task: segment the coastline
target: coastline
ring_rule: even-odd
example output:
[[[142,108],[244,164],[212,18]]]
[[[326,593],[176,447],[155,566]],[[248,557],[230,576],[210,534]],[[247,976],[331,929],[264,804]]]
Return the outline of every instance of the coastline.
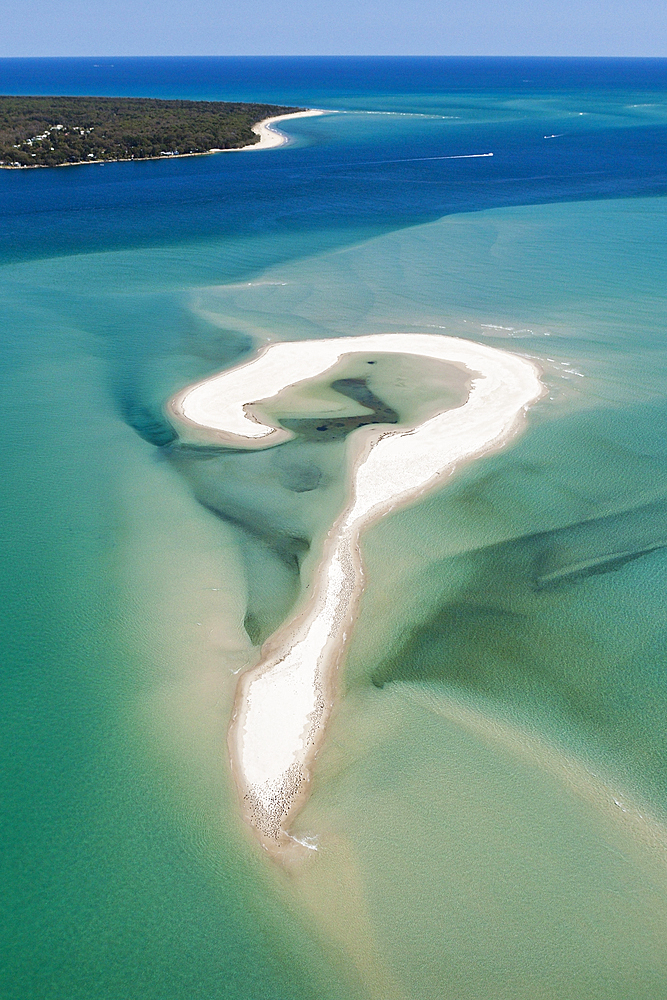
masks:
[[[416,427],[391,430],[373,425],[356,432],[349,461],[350,484],[347,505],[330,531],[311,594],[299,611],[262,646],[260,663],[240,676],[228,738],[231,765],[245,816],[267,850],[278,855],[296,847],[286,828],[308,795],[313,761],[322,742],[335,699],[338,673],[363,588],[363,571],[359,548],[360,534],[369,524],[395,508],[408,504],[449,476],[460,465],[501,447],[518,431],[524,413],[544,392],[537,365],[525,358],[469,341],[435,335],[384,334],[331,340],[272,343],[247,363],[186,388],[170,400],[169,411],[174,421],[232,448],[267,448],[292,438],[291,432],[262,421],[252,412],[252,404],[330,370],[344,355],[369,352],[420,355],[464,367],[473,375],[467,400],[459,407],[440,411]]]
[[[251,130],[260,137],[260,143],[252,143],[245,146],[221,150],[213,149],[208,151],[209,153],[226,152],[234,152],[273,148],[288,144],[290,140],[288,136],[273,127],[275,123],[291,119],[324,115],[331,112],[321,109],[306,109],[306,110],[273,117],[265,119],[253,125]]]
[[[111,163],[129,163],[153,161],[159,161],[210,155],[215,154],[274,148],[288,144],[290,140],[288,136],[272,127],[275,123],[289,119],[323,115],[331,112],[320,109],[306,109],[306,110],[268,118],[256,123],[251,127],[251,131],[260,137],[260,141],[242,146],[223,149],[213,148],[205,151],[161,156],[127,158],[87,160],[50,165],[44,164],[28,164],[16,166],[11,164],[0,164],[0,169],[13,170],[48,169],[66,167],[73,167]]]

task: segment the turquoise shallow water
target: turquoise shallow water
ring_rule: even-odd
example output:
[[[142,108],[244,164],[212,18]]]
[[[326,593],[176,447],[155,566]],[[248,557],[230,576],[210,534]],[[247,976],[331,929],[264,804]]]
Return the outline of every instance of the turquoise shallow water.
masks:
[[[429,88],[415,86],[340,77],[340,108],[467,115],[461,147],[502,149],[500,174],[450,173],[416,157],[441,153],[451,119],[345,114],[299,123],[300,147],[256,156],[105,167],[101,172],[2,174],[3,223],[13,235],[0,276],[3,317],[3,697],[3,996],[18,998],[546,997],[667,997],[665,885],[665,482],[665,300],[664,97],[661,80],[543,80],[527,96],[514,78],[456,91],[450,77]],[[530,414],[525,433],[504,450],[461,471],[446,488],[374,526],[363,541],[368,584],[341,685],[341,700],[298,831],[319,840],[310,860],[285,874],[262,857],[240,823],[224,742],[237,672],[257,658],[256,643],[285,619],[317,565],[319,546],[344,497],[345,441],[300,441],[253,456],[181,448],[162,413],[171,392],[246,355],[267,338],[291,339],[403,330],[461,335],[530,355],[542,365],[549,392]],[[542,138],[582,111],[594,118],[546,171]],[[409,390],[425,406],[432,389],[407,368],[385,377],[386,394]],[[206,83],[164,83],[188,96],[225,96],[220,74]],[[308,100],[308,88],[296,71],[282,100]],[[154,88],[149,75],[124,85],[137,94]],[[311,90],[334,101],[334,80]],[[362,170],[360,160],[408,159]]]

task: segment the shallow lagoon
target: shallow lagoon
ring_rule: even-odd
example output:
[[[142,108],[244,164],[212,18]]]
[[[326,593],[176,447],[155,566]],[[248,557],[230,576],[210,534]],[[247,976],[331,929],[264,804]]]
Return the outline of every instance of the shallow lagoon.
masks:
[[[664,396],[665,200],[653,197],[488,209],[374,235],[362,226],[223,236],[101,253],[80,253],[6,266],[0,278],[5,318],[4,388],[5,678],[7,897],[13,932],[5,944],[5,990],[11,996],[282,997],[655,997],[665,993],[664,573],[665,409]],[[341,685],[342,699],[298,833],[318,843],[302,866],[283,874],[268,863],[242,828],[228,774],[225,737],[237,671],[256,660],[256,640],[290,614],[344,490],[344,442],[299,442],[250,456],[179,452],[161,412],[171,392],[244,356],[262,340],[437,329],[526,353],[542,362],[550,394],[531,412],[527,431],[504,451],[461,471],[447,488],[382,521],[365,536],[368,588]],[[308,122],[309,136],[345,145],[345,116]],[[348,140],[372,142],[374,133],[359,115]],[[285,538],[303,539],[297,552],[285,550]]]

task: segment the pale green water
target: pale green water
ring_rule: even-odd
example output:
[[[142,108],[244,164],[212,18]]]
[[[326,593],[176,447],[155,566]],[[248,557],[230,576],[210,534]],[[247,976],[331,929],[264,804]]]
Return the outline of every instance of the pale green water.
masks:
[[[345,927],[350,953],[361,936],[358,914],[386,980],[378,987],[366,965],[370,996],[473,998],[643,997],[663,996],[666,975],[665,828],[654,828],[628,800],[619,798],[570,760],[555,753],[523,731],[494,720],[490,705],[463,707],[438,686],[396,684],[380,692],[356,691],[343,705],[331,733],[312,799],[299,821],[300,829],[320,831],[320,852],[305,880],[305,892],[317,896],[324,922],[333,910],[339,932]]]
[[[6,831],[6,858],[30,856],[32,867],[10,894],[13,977],[7,996],[246,997],[642,998],[667,996],[664,815],[667,811],[664,680],[667,408],[662,397],[667,201],[640,199],[498,210],[450,218],[277,267],[235,287],[213,284],[225,245],[62,258],[4,268],[1,290],[15,346],[14,377],[5,379],[7,545],[5,649],[17,648],[29,667],[14,675],[6,711],[9,787],[23,820]],[[319,853],[287,877],[275,871],[242,830],[227,768],[226,731],[237,671],[258,655],[242,625],[260,637],[283,620],[316,564],[320,544],[344,496],[344,444],[293,443],[255,456],[160,449],[136,435],[123,416],[159,443],[170,437],[159,410],[171,392],[242,355],[256,337],[299,338],[402,330],[452,333],[526,353],[543,363],[550,393],[530,414],[526,432],[507,449],[462,471],[445,489],[373,527],[363,543],[368,583],[342,686],[349,694],[341,703],[299,830],[319,837]],[[433,386],[424,385],[416,402],[427,406]]]
[[[667,805],[664,671],[666,555],[664,356],[666,202],[653,200],[503,210],[447,220],[379,239],[354,250],[271,272],[270,279],[287,283],[223,296],[225,316],[250,305],[255,315],[287,299],[295,334],[442,329],[523,352],[543,363],[549,394],[530,415],[527,432],[507,449],[464,470],[446,488],[370,529],[363,545],[368,583],[343,682],[348,692],[316,776],[313,798],[297,824],[302,834],[320,834],[320,858],[303,878],[305,896],[318,899],[322,921],[338,907],[336,926],[352,955],[363,926],[386,979],[366,969],[372,995],[467,997],[646,997],[666,995],[665,810]],[[347,868],[353,888],[341,903],[334,874]],[[460,721],[457,704],[472,714]]]
[[[336,108],[343,113],[293,123],[294,146],[268,153],[0,174],[3,613],[0,617],[2,801],[0,995],[8,1000],[451,1000],[667,998],[665,967],[665,601],[665,200],[666,60],[252,59],[43,60],[0,60],[2,91],[254,100]],[[265,340],[404,330],[457,333],[529,353],[543,362],[550,390],[512,447],[461,472],[446,488],[375,526],[364,542],[368,586],[342,684],[342,697],[299,828],[320,846],[284,872],[268,862],[242,827],[227,764],[226,734],[237,672],[259,655],[254,644],[289,616],[345,495],[345,445],[299,441],[253,456],[180,448],[161,410],[170,393],[241,358]],[[400,413],[426,412],[443,386],[433,374],[378,360],[372,390]]]

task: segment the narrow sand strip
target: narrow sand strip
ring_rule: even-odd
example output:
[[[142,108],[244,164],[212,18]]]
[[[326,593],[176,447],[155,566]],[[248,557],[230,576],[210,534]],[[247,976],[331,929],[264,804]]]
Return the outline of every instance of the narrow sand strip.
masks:
[[[260,136],[260,142],[247,145],[233,149],[210,149],[209,153],[248,151],[272,148],[284,145],[290,141],[289,137],[274,127],[276,123],[290,119],[323,115],[329,113],[325,110],[317,109],[308,109],[303,111],[286,114],[265,119],[252,126],[252,132]]]
[[[271,398],[287,386],[307,381],[329,370],[345,355],[374,352],[417,355],[463,366],[473,375],[469,397],[462,406],[439,413],[413,429],[370,427],[355,431],[349,503],[332,529],[312,593],[299,614],[266,642],[259,665],[240,677],[229,740],[232,762],[247,817],[267,847],[276,850],[287,842],[286,826],[307,794],[310,770],[333,703],[336,674],[353,621],[363,583],[359,552],[360,529],[395,507],[409,502],[448,477],[458,465],[503,445],[518,429],[526,409],[545,392],[535,365],[523,357],[460,339],[435,335],[387,334],[351,338],[271,344],[252,361],[184,390],[171,403],[172,414],[187,425],[204,430],[231,447],[263,448],[282,443],[294,435],[286,430],[266,424],[251,412],[252,403]]]

